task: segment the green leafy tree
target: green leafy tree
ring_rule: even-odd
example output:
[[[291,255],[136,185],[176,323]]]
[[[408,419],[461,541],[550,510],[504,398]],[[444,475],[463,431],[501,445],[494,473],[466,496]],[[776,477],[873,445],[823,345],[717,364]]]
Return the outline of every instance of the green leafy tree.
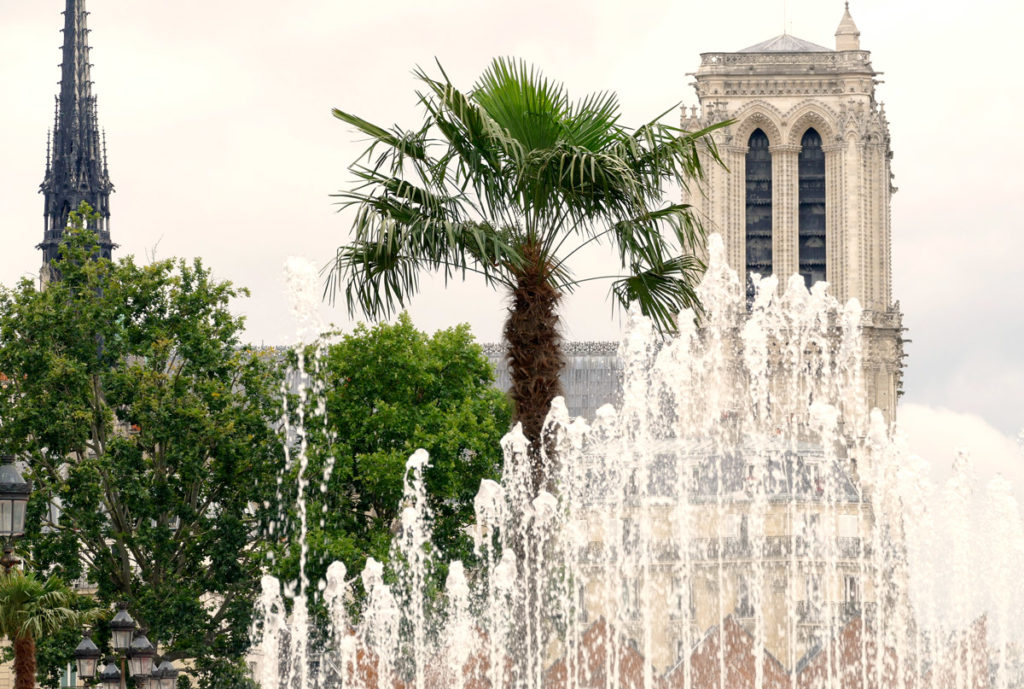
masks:
[[[309,575],[312,582],[322,579],[330,562],[341,560],[352,575],[361,571],[369,555],[386,563],[400,512],[406,461],[418,447],[430,452],[430,465],[425,472],[428,501],[434,515],[434,540],[440,577],[446,562],[457,558],[472,564],[472,546],[465,529],[473,520],[473,501],[482,478],[497,479],[501,469],[500,439],[508,430],[512,411],[506,396],[493,387],[493,369],[465,325],[428,335],[417,330],[404,312],[394,324],[381,324],[369,329],[361,324],[350,334],[324,348],[320,358],[305,357],[313,382],[323,388],[323,407],[317,411],[319,399],[309,398],[304,423],[310,449],[308,471]],[[298,542],[294,520],[287,556],[279,563],[282,576],[293,581],[298,575]],[[322,480],[329,465],[333,468],[326,483]]]
[[[41,291],[26,279],[12,289],[0,289],[0,369],[6,377],[0,399],[0,446],[26,460],[35,487],[30,501],[25,542],[35,566],[73,581],[84,575],[98,586],[99,601],[127,600],[132,615],[151,629],[150,636],[172,659],[191,658],[198,675],[207,686],[230,686],[241,678],[254,599],[267,547],[263,534],[276,506],[271,504],[283,453],[273,424],[279,417],[280,376],[272,358],[240,345],[242,320],[229,312],[229,301],[247,293],[215,278],[202,263],[167,260],[140,267],[129,257],[114,263],[100,258],[94,233],[81,229],[88,207],[75,214],[55,266],[55,278]]]
[[[355,206],[352,242],[338,249],[326,286],[330,295],[343,287],[350,312],[360,310],[374,319],[406,304],[417,290],[421,271],[437,271],[447,279],[476,272],[487,284],[509,293],[510,306],[504,329],[516,416],[534,445],[533,480],[535,491],[546,479],[537,451],[542,425],[552,399],[561,393],[559,375],[565,364],[559,335],[559,306],[562,295],[586,280],[571,273],[571,258],[582,245],[604,243],[616,249],[623,271],[607,278],[617,304],[635,303],[663,330],[673,330],[680,309],[699,306],[693,289],[704,268],[696,254],[705,237],[691,206],[662,200],[665,185],[687,185],[703,177],[702,155],[720,161],[708,129],[690,133],[654,120],[632,130],[619,123],[619,104],[614,93],[600,93],[572,102],[563,86],[522,62],[497,58],[467,94],[457,89],[442,70],[438,79],[416,70],[425,90],[418,94],[426,116],[417,128],[387,130],[340,109],[333,114],[370,137],[370,147],[351,169],[359,181],[355,188],[339,193],[343,206]]]
[[[81,626],[91,622],[103,615],[104,611],[84,601],[84,597],[73,592],[55,575],[42,580],[34,574],[16,570],[0,576],[0,634],[12,643],[15,679],[14,689],[33,689],[36,685],[37,659],[37,642],[65,632],[80,633]]]

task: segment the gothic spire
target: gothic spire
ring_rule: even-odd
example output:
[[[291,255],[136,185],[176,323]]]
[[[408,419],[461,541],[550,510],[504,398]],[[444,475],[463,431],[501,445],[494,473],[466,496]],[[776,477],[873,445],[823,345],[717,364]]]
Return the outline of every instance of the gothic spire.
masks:
[[[96,98],[93,94],[90,70],[86,0],[65,0],[60,92],[56,99],[55,123],[45,176],[40,188],[44,196],[44,237],[38,248],[42,249],[44,273],[57,254],[58,246],[68,222],[68,214],[85,201],[99,214],[99,218],[88,225],[99,234],[102,254],[109,259],[114,245],[109,237],[109,197],[113,189],[105,166],[105,152],[98,124]]]

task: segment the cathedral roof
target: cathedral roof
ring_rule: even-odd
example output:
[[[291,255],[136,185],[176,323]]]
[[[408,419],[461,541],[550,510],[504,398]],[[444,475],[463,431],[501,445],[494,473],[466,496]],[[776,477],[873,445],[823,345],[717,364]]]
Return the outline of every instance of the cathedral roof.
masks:
[[[793,53],[812,52],[833,52],[830,49],[796,37],[785,33],[780,35],[746,48],[738,52],[748,53],[785,52]]]

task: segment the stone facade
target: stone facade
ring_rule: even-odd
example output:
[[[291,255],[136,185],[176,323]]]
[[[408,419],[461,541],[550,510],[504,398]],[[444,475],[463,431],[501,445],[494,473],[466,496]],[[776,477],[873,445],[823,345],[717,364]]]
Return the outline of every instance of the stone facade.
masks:
[[[865,379],[869,401],[892,422],[900,390],[903,352],[902,321],[898,302],[893,301],[890,200],[893,195],[890,138],[883,105],[875,99],[876,75],[868,52],[859,48],[859,33],[847,9],[836,33],[836,51],[785,34],[741,51],[704,53],[693,83],[700,106],[682,114],[682,128],[692,130],[730,119],[734,124],[713,134],[725,167],[708,164],[708,182],[700,192],[694,189],[688,200],[700,210],[708,231],[722,233],[730,265],[742,274],[747,268],[747,157],[751,135],[759,129],[767,136],[771,161],[771,264],[782,289],[790,276],[800,272],[799,256],[801,211],[799,160],[802,138],[812,127],[820,136],[824,155],[825,277],[832,294],[842,302],[856,298],[864,309]]]
[[[646,634],[650,634],[647,656],[656,673],[663,673],[681,661],[701,638],[730,618],[763,644],[764,652],[788,671],[793,669],[836,630],[858,619],[872,620],[877,613],[875,582],[865,574],[871,555],[875,512],[869,494],[856,488],[856,480],[843,462],[829,462],[818,447],[804,445],[797,453],[781,453],[768,464],[765,474],[790,477],[782,484],[766,485],[760,500],[743,470],[746,459],[740,455],[721,460],[718,477],[703,473],[716,464],[698,455],[673,459],[686,477],[687,493],[679,495],[663,482],[632,500],[633,483],[625,485],[626,499],[616,506],[622,523],[621,543],[608,540],[606,502],[598,497],[586,520],[588,545],[580,557],[585,583],[579,594],[588,620],[615,619],[621,633],[642,651]],[[635,580],[623,581],[621,590],[614,581],[620,559],[638,559],[645,551],[649,560]],[[680,550],[679,530],[685,531],[688,553]],[[658,472],[655,466],[649,476],[651,487]],[[677,502],[687,502],[681,514]]]
[[[895,417],[903,359],[901,314],[892,294],[891,217],[892,176],[890,139],[884,109],[875,96],[876,75],[867,52],[859,48],[859,33],[847,9],[836,33],[836,51],[785,34],[738,52],[704,53],[693,81],[700,106],[683,115],[682,126],[692,131],[727,119],[733,122],[713,135],[726,168],[708,164],[709,178],[703,192],[689,198],[702,212],[709,231],[722,233],[729,264],[742,275],[751,268],[752,225],[747,214],[760,211],[751,201],[751,186],[762,182],[746,172],[752,135],[759,130],[767,137],[770,160],[770,225],[770,244],[769,265],[784,290],[791,275],[804,274],[808,286],[822,277],[806,270],[807,221],[813,210],[824,215],[824,279],[841,303],[856,298],[863,308],[863,377],[868,405],[879,408],[890,423]],[[693,619],[704,630],[732,613],[744,624],[737,586],[755,566],[763,571],[762,581],[773,582],[758,595],[764,620],[765,649],[789,669],[821,642],[822,620],[831,615],[840,622],[870,619],[876,599],[869,581],[857,576],[858,562],[869,542],[874,519],[870,500],[853,490],[829,507],[808,496],[801,510],[803,520],[816,519],[837,539],[830,577],[809,553],[785,553],[779,558],[734,557],[729,564],[715,563],[703,581],[695,581]],[[811,129],[819,135],[824,161],[824,203],[812,208],[804,196],[817,180],[808,181],[801,166],[801,144]],[[800,526],[782,510],[765,515],[765,541],[799,539]],[[809,582],[822,580],[817,613],[812,608]],[[704,518],[699,523],[720,539],[725,532]],[[848,466],[833,468],[856,481]],[[796,625],[787,606],[797,604]],[[736,503],[734,509],[741,515],[747,505]],[[843,513],[852,525],[841,529]]]
[[[841,303],[855,298],[862,305],[863,373],[865,399],[891,422],[895,416],[903,358],[901,314],[892,296],[890,142],[884,109],[875,97],[876,76],[867,51],[860,50],[857,28],[847,10],[836,33],[836,51],[785,34],[738,52],[704,53],[694,83],[700,106],[683,113],[682,128],[693,131],[729,119],[733,124],[713,133],[724,167],[708,163],[706,184],[687,198],[701,212],[708,231],[722,234],[728,264],[742,276],[754,267],[767,266],[784,290],[793,275],[803,275],[807,286],[823,278]],[[649,519],[652,559],[646,581],[625,582],[621,595],[607,586],[603,554],[611,549],[596,526],[590,534],[590,570],[582,599],[591,619],[618,618],[626,637],[636,640],[649,633],[649,661],[659,676],[693,653],[694,667],[708,665],[710,674],[694,686],[718,686],[716,663],[700,663],[708,639],[724,628],[745,639],[759,639],[766,654],[765,678],[778,677],[783,687],[799,675],[802,684],[821,670],[811,661],[839,628],[854,634],[879,613],[874,581],[864,575],[864,563],[871,553],[876,518],[869,493],[858,489],[855,469],[844,454],[830,460],[826,451],[809,442],[775,469],[797,479],[787,490],[770,494],[766,505],[756,506],[739,485],[716,503],[695,475],[688,495],[671,495],[663,516],[634,514],[626,501],[622,521]],[[689,502],[691,553],[683,554],[658,547],[673,538],[672,503],[681,499]],[[767,139],[771,175],[747,175],[748,159],[765,164],[763,137],[760,160],[749,157],[753,133],[760,131]],[[630,627],[631,608],[642,597],[640,588],[657,601],[642,624]],[[823,173],[812,177],[802,165],[802,141],[820,147],[817,160]],[[840,489],[826,499],[820,488],[825,475]],[[752,204],[751,188],[761,191],[760,208]],[[747,213],[762,214],[754,233]],[[809,190],[818,194],[814,204],[808,203]],[[695,467],[682,462],[687,476]],[[806,139],[810,129],[821,139]]]
[[[570,415],[593,419],[602,404],[620,404],[622,381],[622,363],[618,355],[618,343],[603,341],[573,341],[563,343],[566,365],[560,376],[563,388],[565,401]],[[503,344],[488,343],[483,345],[484,353],[495,370],[495,386],[503,392],[511,389],[511,379],[507,362],[506,349]]]

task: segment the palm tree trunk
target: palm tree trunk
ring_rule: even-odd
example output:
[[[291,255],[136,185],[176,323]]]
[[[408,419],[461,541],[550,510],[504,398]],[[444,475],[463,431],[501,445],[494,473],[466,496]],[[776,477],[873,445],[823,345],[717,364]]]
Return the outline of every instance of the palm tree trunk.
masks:
[[[36,669],[36,648],[34,639],[31,634],[24,634],[16,639],[13,646],[14,654],[14,668],[15,676],[14,689],[35,689]]]
[[[565,364],[557,310],[562,294],[549,283],[547,266],[543,260],[536,260],[527,272],[519,277],[512,293],[512,302],[504,329],[511,384],[510,396],[515,406],[515,421],[521,422],[524,433],[531,443],[531,481],[534,496],[543,487],[549,478],[541,453],[544,440],[541,436],[542,428],[552,400],[563,393],[559,376]],[[530,258],[528,251],[524,251],[525,257]]]

